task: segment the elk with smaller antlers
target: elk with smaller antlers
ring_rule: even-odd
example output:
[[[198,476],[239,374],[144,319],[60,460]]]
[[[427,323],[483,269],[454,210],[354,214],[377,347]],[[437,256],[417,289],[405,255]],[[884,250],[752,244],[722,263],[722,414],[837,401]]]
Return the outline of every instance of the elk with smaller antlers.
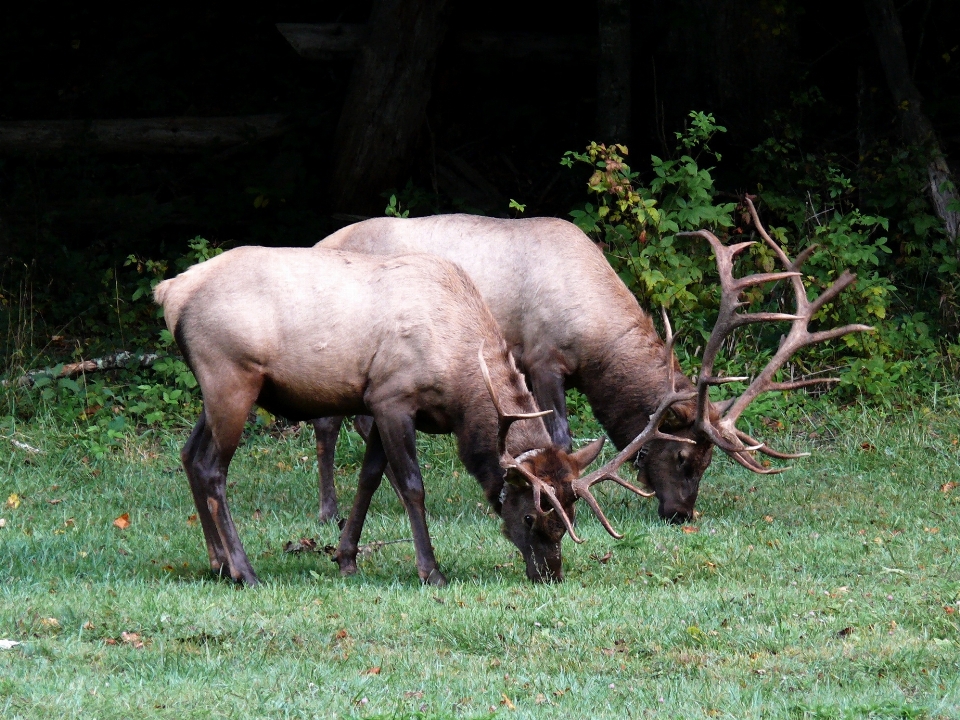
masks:
[[[355,573],[360,535],[369,504],[388,462],[411,524],[419,576],[423,582],[439,585],[447,582],[437,565],[426,524],[423,483],[416,457],[415,430],[456,435],[461,461],[480,483],[493,509],[503,517],[504,533],[524,555],[527,576],[534,581],[562,580],[561,540],[566,530],[573,535],[574,502],[582,496],[609,527],[587,485],[572,484],[601,451],[602,439],[570,453],[552,443],[535,402],[515,364],[489,310],[465,273],[452,263],[431,256],[373,257],[334,250],[240,247],[199,264],[155,287],[155,300],[164,307],[165,321],[202,388],[203,411],[181,454],[206,540],[211,569],[246,584],[258,583],[226,504],[226,476],[252,404],[296,421],[331,414],[368,414],[374,416],[353,509],[342,531],[336,557],[342,574]]]
[[[784,272],[732,278],[732,262],[750,243],[726,247],[709,231],[690,233],[708,240],[717,255],[723,293],[722,309],[704,354],[704,365],[696,385],[682,374],[669,346],[659,338],[651,320],[593,242],[573,224],[554,218],[507,220],[464,215],[445,215],[412,219],[377,218],[347,226],[316,245],[369,254],[428,253],[454,261],[468,272],[487,302],[540,407],[555,411],[544,422],[559,447],[570,447],[564,390],[575,387],[587,396],[596,417],[618,448],[624,449],[641,433],[663,398],[675,390],[689,398],[676,401],[664,415],[664,425],[671,439],[653,438],[632,455],[639,483],[653,489],[661,518],[677,523],[692,519],[702,475],[711,462],[713,447],[719,447],[744,467],[759,473],[773,473],[752,455],[757,451],[779,459],[792,456],[768,448],[734,426],[747,405],[764,390],[788,389],[836,379],[817,379],[784,384],[771,382],[774,375],[799,347],[871,328],[857,324],[812,334],[806,330],[815,313],[856,279],[846,272],[815,301],[808,301],[798,269],[815,248],[809,248],[792,262],[762,228],[750,197],[746,198],[756,228],[784,265]],[[715,378],[712,370],[716,355],[729,333],[747,322],[791,321],[788,339],[743,395],[732,403],[713,403],[709,397],[709,387],[742,378]],[[337,508],[333,477],[333,452],[342,417],[315,419],[320,477],[320,520],[336,517]],[[736,315],[740,293],[748,287],[788,278],[796,296],[797,312]]]

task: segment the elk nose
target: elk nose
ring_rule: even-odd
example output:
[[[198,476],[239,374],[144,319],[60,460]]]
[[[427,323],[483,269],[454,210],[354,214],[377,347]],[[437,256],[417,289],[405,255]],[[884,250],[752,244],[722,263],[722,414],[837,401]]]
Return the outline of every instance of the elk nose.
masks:
[[[672,524],[682,524],[693,520],[692,513],[681,510],[669,510],[661,509],[659,514],[662,519]]]

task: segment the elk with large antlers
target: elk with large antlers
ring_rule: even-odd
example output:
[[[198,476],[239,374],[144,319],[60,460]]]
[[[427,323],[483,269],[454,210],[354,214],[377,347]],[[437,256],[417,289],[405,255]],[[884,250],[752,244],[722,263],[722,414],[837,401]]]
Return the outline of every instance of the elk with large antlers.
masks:
[[[676,391],[685,395],[664,414],[664,426],[673,439],[652,438],[641,451],[632,453],[639,483],[651,488],[659,500],[658,515],[675,523],[691,520],[702,476],[711,461],[714,445],[754,472],[771,472],[752,456],[754,449],[775,457],[784,457],[734,427],[745,406],[761,391],[797,387],[822,380],[783,385],[770,382],[773,375],[798,347],[867,328],[858,324],[810,335],[805,330],[814,313],[855,279],[847,272],[816,301],[808,302],[797,271],[813,248],[792,262],[777,248],[785,272],[732,279],[732,260],[746,245],[725,248],[717,254],[724,285],[724,309],[710,340],[697,387],[681,373],[669,346],[660,339],[650,318],[604,258],[597,246],[572,223],[552,218],[506,220],[466,215],[446,215],[413,219],[376,218],[345,227],[317,245],[371,254],[425,252],[449,259],[464,267],[487,301],[541,408],[555,411],[544,420],[554,440],[560,447],[570,447],[564,389],[574,387],[585,393],[599,422],[622,451],[642,432],[661,400],[673,390],[671,376],[676,372]],[[757,321],[789,320],[794,324],[786,343],[743,396],[729,406],[710,402],[709,386],[726,381],[713,377],[713,362],[724,338],[740,324]],[[734,315],[742,289],[778,279],[790,279],[798,301],[796,314]],[[320,471],[321,520],[337,515],[333,475],[333,450],[342,417],[315,420]],[[712,234],[699,232],[716,248],[723,247]],[[752,210],[758,231],[771,243]]]
[[[574,501],[582,495],[602,517],[588,489],[572,484],[601,451],[602,439],[570,453],[552,443],[535,402],[479,292],[460,268],[439,258],[422,255],[376,257],[331,250],[241,247],[202,263],[157,286],[154,299],[163,306],[168,327],[199,382],[204,402],[201,415],[181,454],[214,571],[250,585],[257,582],[226,503],[226,474],[252,404],[294,420],[333,414],[370,414],[374,420],[361,470],[354,507],[342,531],[336,558],[342,573],[353,574],[364,517],[388,461],[412,527],[419,577],[426,583],[443,584],[426,525],[423,483],[416,457],[415,430],[455,434],[462,463],[477,478],[494,510],[503,517],[505,535],[521,550],[531,581],[562,580],[561,539],[567,529],[573,534]]]

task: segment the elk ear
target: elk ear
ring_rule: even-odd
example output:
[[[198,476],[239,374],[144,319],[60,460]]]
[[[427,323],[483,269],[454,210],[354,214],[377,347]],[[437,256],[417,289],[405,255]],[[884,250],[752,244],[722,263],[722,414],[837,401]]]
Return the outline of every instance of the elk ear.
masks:
[[[663,417],[660,427],[662,430],[669,433],[678,431],[693,424],[693,420],[687,417],[673,407],[671,407],[666,412]]]
[[[505,468],[506,474],[504,480],[506,483],[520,489],[524,489],[530,487],[530,482],[527,477],[514,466],[508,466]]]
[[[581,472],[595,460],[600,453],[605,441],[606,437],[601,437],[573,453],[569,455],[572,462],[577,468],[578,474]]]

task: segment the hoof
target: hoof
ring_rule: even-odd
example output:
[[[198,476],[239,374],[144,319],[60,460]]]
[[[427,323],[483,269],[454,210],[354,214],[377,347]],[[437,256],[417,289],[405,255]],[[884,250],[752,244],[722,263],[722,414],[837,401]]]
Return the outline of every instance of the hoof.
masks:
[[[356,574],[357,570],[357,566],[355,557],[343,557],[338,553],[332,557],[332,560],[338,564],[341,576],[348,576]]]
[[[448,584],[447,580],[443,574],[435,567],[428,575],[426,578],[421,578],[422,584],[431,585],[437,587],[443,587]]]

